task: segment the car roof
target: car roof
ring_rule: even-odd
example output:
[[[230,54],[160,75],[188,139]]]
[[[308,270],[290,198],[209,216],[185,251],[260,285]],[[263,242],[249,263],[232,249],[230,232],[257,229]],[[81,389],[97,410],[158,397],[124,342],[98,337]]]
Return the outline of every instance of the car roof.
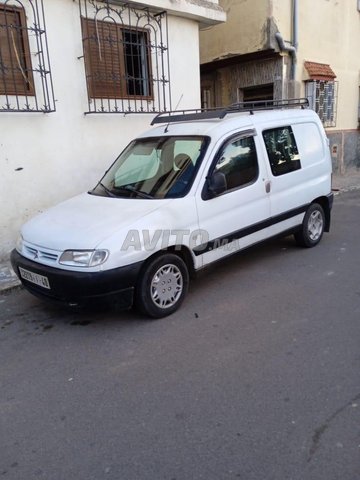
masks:
[[[223,118],[191,120],[187,120],[171,123],[166,121],[166,117],[164,117],[164,122],[161,126],[155,127],[141,134],[138,138],[143,138],[163,136],[208,136],[215,139],[237,130],[245,130],[259,127],[260,129],[272,126],[284,126],[290,123],[297,123],[305,120],[318,122],[318,118],[315,112],[309,109],[290,109],[286,110],[270,110],[256,111],[252,113],[248,112],[239,112],[229,113]]]

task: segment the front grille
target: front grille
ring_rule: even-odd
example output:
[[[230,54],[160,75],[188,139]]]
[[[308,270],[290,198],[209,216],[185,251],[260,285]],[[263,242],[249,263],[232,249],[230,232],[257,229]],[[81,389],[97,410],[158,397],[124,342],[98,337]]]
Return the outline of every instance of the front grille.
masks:
[[[41,247],[37,247],[24,242],[22,254],[27,258],[41,262],[39,263],[53,264],[57,262],[60,254],[58,252]]]
[[[34,257],[36,256],[38,252],[37,249],[27,246],[25,246],[24,250],[26,251],[23,253],[27,253],[29,257]]]

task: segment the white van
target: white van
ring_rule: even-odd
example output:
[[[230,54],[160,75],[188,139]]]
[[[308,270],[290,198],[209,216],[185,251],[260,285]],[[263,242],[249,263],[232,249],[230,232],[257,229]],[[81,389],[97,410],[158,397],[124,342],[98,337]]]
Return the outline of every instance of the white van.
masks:
[[[152,317],[161,317],[171,314],[180,306],[187,292],[191,274],[220,259],[271,237],[292,234],[299,245],[313,248],[321,239],[324,231],[329,231],[333,196],[331,192],[331,162],[327,140],[320,120],[312,110],[305,108],[307,102],[301,100],[277,102],[269,107],[239,104],[225,109],[160,113],[152,122],[160,125],[138,137],[128,145],[93,189],[64,202],[35,217],[24,225],[16,248],[11,255],[13,268],[26,288],[35,295],[73,305],[83,304],[93,300],[107,300],[127,309],[134,304],[144,313]]]

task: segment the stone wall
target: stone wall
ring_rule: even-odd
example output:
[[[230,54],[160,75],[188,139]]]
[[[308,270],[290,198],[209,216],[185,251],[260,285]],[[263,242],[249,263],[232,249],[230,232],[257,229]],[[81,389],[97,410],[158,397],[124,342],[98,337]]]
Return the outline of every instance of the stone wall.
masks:
[[[330,148],[334,174],[335,173],[344,174],[350,170],[355,168],[360,170],[360,129],[356,130],[349,130],[326,132],[330,142]]]

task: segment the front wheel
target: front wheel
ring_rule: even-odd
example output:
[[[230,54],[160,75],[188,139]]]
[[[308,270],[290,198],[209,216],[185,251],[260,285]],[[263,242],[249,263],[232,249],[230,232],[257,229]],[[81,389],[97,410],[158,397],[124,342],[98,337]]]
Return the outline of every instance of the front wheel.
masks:
[[[141,312],[154,318],[160,318],[169,315],[177,310],[181,304],[187,292],[189,283],[189,275],[187,267],[185,263],[179,256],[169,253],[156,257],[147,264],[138,282],[136,294],[136,305]]]
[[[302,225],[301,230],[295,233],[295,239],[298,245],[303,247],[307,247],[309,248],[317,245],[320,241],[324,232],[325,224],[325,216],[324,211],[321,205],[316,203],[312,203],[306,212]]]

